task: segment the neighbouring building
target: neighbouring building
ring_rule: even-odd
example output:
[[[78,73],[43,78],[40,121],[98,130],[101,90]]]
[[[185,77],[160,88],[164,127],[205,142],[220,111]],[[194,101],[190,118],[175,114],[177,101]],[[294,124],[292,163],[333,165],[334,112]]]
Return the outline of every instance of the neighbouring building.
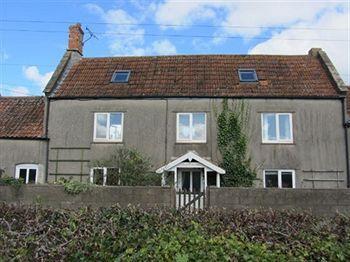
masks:
[[[46,175],[47,141],[45,131],[44,118],[45,104],[44,97],[0,97],[0,175],[5,175],[23,179],[27,183],[44,183],[46,180],[45,173]]]
[[[78,24],[70,27],[69,46],[45,90],[46,110],[44,122],[48,132],[38,134],[44,141],[29,140],[36,145],[47,146],[48,158],[41,158],[39,152],[33,150],[32,157],[38,157],[33,161],[47,167],[47,181],[52,182],[62,177],[90,181],[100,169],[94,167],[94,161],[107,158],[117,147],[124,146],[137,149],[152,159],[154,170],[172,180],[179,189],[202,191],[209,185],[220,186],[220,179],[226,172],[218,166],[220,159],[216,139],[217,134],[216,113],[224,98],[230,102],[244,100],[250,107],[249,135],[250,139],[249,150],[252,162],[258,173],[256,187],[301,188],[344,188],[349,186],[349,131],[347,124],[346,107],[349,111],[349,104],[346,100],[347,88],[324,51],[318,48],[311,49],[307,55],[194,55],[83,58],[83,32]],[[27,162],[21,159],[21,149],[11,150],[13,156],[3,162],[5,151],[1,149],[0,166],[5,166],[9,174],[13,174],[16,164]],[[14,148],[17,140],[9,139],[4,141]],[[107,179],[110,166],[102,169]]]

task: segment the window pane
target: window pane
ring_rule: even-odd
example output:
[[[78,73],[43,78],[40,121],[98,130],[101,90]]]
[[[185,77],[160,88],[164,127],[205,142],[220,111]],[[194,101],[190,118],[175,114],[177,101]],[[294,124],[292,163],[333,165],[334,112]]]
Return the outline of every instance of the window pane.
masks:
[[[93,172],[93,184],[102,185],[103,185],[103,169],[94,169]]]
[[[252,70],[248,70],[244,71],[241,71],[239,72],[240,76],[240,80],[243,81],[256,81],[255,74],[256,73]]]
[[[117,168],[108,168],[107,171],[107,179],[106,184],[109,185],[120,185],[120,178],[119,169]]]
[[[191,192],[200,192],[201,184],[201,172],[199,171],[193,171],[192,174],[192,181],[193,179],[192,183],[193,191]]]
[[[20,169],[19,174],[19,178],[23,179],[23,182],[26,183],[26,177],[27,169]]]
[[[276,121],[275,114],[263,114],[263,134],[264,140],[272,141],[277,140],[276,129]]]
[[[282,175],[282,188],[293,188],[293,180],[292,173],[290,172],[282,172],[281,177]]]
[[[194,113],[193,116],[193,120],[192,139],[195,140],[199,140],[201,141],[206,140],[206,128],[205,117],[205,113]]]
[[[280,139],[283,140],[291,140],[291,134],[290,129],[291,131],[290,124],[290,115],[288,114],[280,114],[279,117],[279,131]]]
[[[107,114],[97,114],[96,129],[96,138],[106,138],[107,136]]]
[[[109,138],[112,140],[121,140],[122,136],[122,113],[111,113],[110,116],[110,127]]]
[[[266,171],[265,174],[265,187],[268,188],[277,188],[278,186],[278,172],[276,171]]]
[[[29,169],[29,176],[28,183],[35,183],[36,177],[36,169]]]
[[[112,81],[115,82],[126,82],[128,81],[129,73],[128,71],[124,72],[116,72],[114,75],[114,77]]]
[[[182,190],[189,191],[190,191],[190,172],[182,172]]]
[[[190,115],[188,114],[180,114],[179,117],[179,128],[178,133],[179,131],[178,138],[180,139],[189,140],[190,138]]]

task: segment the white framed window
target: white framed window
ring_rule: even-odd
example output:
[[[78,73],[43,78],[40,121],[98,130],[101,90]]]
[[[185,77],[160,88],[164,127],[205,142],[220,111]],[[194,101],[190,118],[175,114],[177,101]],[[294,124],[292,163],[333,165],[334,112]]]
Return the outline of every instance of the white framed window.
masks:
[[[292,113],[261,113],[262,129],[262,143],[293,143],[293,128]]]
[[[34,164],[19,164],[21,165],[16,165],[16,169],[15,178],[18,179],[20,178],[23,179],[24,183],[27,184],[35,184],[37,183],[38,173],[38,165]]]
[[[177,133],[176,137],[177,142],[186,143],[206,143],[206,113],[201,112],[195,113],[177,113]]]
[[[109,142],[122,142],[123,138],[123,128],[124,114],[120,112],[112,112],[108,113],[95,113],[94,116],[94,141]]]
[[[90,169],[90,183],[98,185],[106,186],[107,185],[120,185],[120,170],[119,168],[111,167],[95,167]]]
[[[263,176],[264,183],[264,187],[267,188],[295,188],[295,170],[264,170],[264,178]]]

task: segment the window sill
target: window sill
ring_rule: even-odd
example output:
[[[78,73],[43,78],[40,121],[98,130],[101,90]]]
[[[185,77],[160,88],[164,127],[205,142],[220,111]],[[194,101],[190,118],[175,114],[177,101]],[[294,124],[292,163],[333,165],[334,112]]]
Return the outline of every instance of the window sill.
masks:
[[[124,142],[122,141],[95,141],[91,142],[91,144],[124,144]]]
[[[260,144],[265,145],[296,145],[296,143],[294,142],[263,142]]]
[[[200,142],[194,141],[176,141],[175,144],[182,144],[180,145],[187,144],[207,144],[207,142],[205,141],[198,141]]]

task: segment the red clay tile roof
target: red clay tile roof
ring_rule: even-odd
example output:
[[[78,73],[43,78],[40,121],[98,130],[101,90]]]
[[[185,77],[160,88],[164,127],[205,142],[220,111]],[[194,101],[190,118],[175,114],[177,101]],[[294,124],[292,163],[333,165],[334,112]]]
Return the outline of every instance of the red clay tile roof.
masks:
[[[337,89],[330,80],[319,59],[308,55],[289,56],[269,55],[189,55],[187,56],[130,57],[84,58],[73,66],[65,79],[54,95],[55,98],[72,97],[218,97],[222,96],[275,97],[306,97],[310,96],[319,97],[338,97]],[[256,70],[259,79],[259,83],[240,83],[237,70],[241,68],[252,68]],[[131,70],[130,78],[128,83],[110,83],[114,70]]]
[[[0,138],[42,138],[44,134],[43,133],[44,107],[44,97],[0,97]]]

